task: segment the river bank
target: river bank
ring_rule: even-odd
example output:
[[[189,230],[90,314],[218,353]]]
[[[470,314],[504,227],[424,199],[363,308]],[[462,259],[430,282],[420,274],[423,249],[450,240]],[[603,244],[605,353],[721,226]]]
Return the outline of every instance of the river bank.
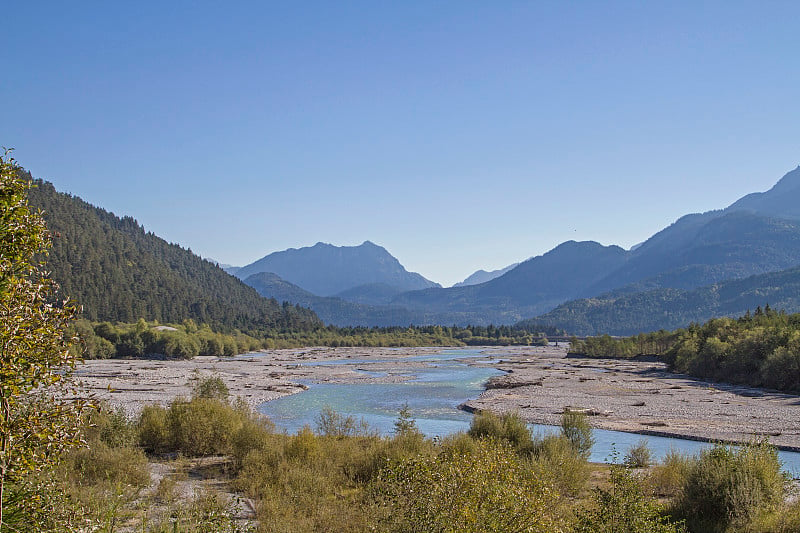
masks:
[[[744,442],[763,436],[784,449],[800,450],[800,397],[767,391],[706,382],[668,372],[663,364],[655,362],[604,360],[566,357],[565,347],[486,347],[484,359],[469,364],[493,366],[507,373],[490,380],[486,391],[463,406],[467,409],[489,409],[500,413],[515,410],[531,423],[557,424],[564,408],[585,410],[595,428],[696,439]],[[256,355],[230,358],[200,357],[186,361],[136,360],[92,360],[78,368],[76,375],[94,396],[133,414],[149,403],[167,404],[175,397],[191,395],[192,380],[200,376],[217,375],[226,383],[232,395],[240,397],[252,405],[304,390],[307,383],[385,383],[408,379],[408,374],[392,373],[424,364],[409,357],[438,353],[442,348],[311,348],[267,351]],[[359,371],[359,364],[368,364],[370,372]]]

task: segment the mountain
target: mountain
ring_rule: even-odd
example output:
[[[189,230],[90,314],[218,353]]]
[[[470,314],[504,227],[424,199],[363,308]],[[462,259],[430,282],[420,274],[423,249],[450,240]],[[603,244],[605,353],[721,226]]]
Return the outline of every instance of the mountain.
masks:
[[[83,308],[82,316],[91,320],[134,322],[141,318],[166,322],[181,322],[188,318],[222,328],[252,330],[316,328],[322,324],[314,313],[306,309],[280,305],[277,301],[263,298],[253,289],[210,262],[175,244],[171,244],[145,230],[131,217],[120,217],[70,195],[58,192],[51,183],[38,180],[28,194],[30,204],[41,209],[48,227],[53,236],[53,243],[46,261],[46,268],[60,285],[61,295],[75,299]]]
[[[769,191],[749,194],[740,199],[727,208],[726,211],[746,211],[771,217],[795,220],[800,220],[800,204],[798,200],[800,196],[800,165],[792,171],[783,176]]]
[[[630,294],[662,288],[689,290],[712,284],[785,269],[800,264],[800,207],[800,176],[800,167],[784,176],[770,191],[748,195],[724,209],[687,215],[629,251],[616,247],[603,247],[596,243],[564,243],[545,254],[527,261],[498,277],[482,284],[401,293],[390,302],[423,312],[458,312],[481,315],[480,324],[488,322],[505,323],[514,318],[543,313],[568,300],[609,293]]]
[[[315,295],[281,278],[274,273],[262,272],[250,276],[245,280],[246,284],[254,288],[260,295],[280,301],[286,301],[312,309],[325,323],[340,326],[358,326],[375,327],[433,323],[427,321],[424,315],[414,313],[404,308],[395,306],[373,306],[349,302],[337,297],[324,297]]]
[[[583,242],[567,241],[545,254],[525,261],[502,276],[481,284],[443,289],[439,288],[402,293],[392,300],[392,304],[433,313],[458,312],[481,316],[481,321],[472,324],[510,324],[524,317],[544,312],[565,301],[581,295],[585,289],[623,264],[628,252],[617,246],[604,246],[592,241]]]
[[[370,305],[384,305],[390,303],[392,299],[403,291],[393,286],[383,283],[369,283],[348,289],[337,294],[336,297],[355,303]]]
[[[661,287],[690,289],[716,282],[784,269],[800,264],[800,222],[765,216],[746,211],[729,210],[685,217],[650,239],[630,254],[624,265],[587,289],[593,295],[633,284],[633,288],[642,289]]]
[[[320,242],[313,246],[276,252],[268,255],[238,270],[235,274],[241,279],[245,279],[254,274],[262,272],[270,272],[314,294],[321,296],[331,296],[365,284],[383,283],[392,287],[399,291],[407,291],[440,286],[416,273],[409,272],[390,254],[383,248],[368,241],[358,246],[345,246],[339,247]]]
[[[492,271],[479,270],[475,272],[462,281],[454,284],[453,287],[457,287],[481,284],[501,276],[519,265],[519,263],[515,263],[504,268]]]
[[[582,335],[610,334],[615,335],[630,335],[662,329],[671,330],[686,326],[692,322],[701,323],[713,317],[726,316],[739,316],[769,304],[771,308],[793,313],[800,312],[800,266],[784,270],[756,275],[689,290],[681,289],[663,288],[633,293],[618,291],[591,298],[567,302],[545,314],[518,324],[546,324],[563,329],[571,334]]]

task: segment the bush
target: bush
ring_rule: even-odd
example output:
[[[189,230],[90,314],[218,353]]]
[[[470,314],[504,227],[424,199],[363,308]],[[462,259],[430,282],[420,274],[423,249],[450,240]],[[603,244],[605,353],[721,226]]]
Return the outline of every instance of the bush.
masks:
[[[473,416],[468,435],[476,439],[489,438],[508,441],[517,451],[529,450],[532,443],[532,436],[527,424],[518,413],[512,412],[499,416],[490,411],[483,411]]]
[[[649,483],[656,495],[663,497],[676,497],[680,494],[688,476],[690,470],[696,459],[693,457],[671,449],[666,455],[660,464],[656,465],[651,471],[649,477]]]
[[[169,430],[167,426],[167,410],[160,406],[152,405],[144,407],[140,415],[138,423],[139,442],[146,452],[151,453],[165,453],[170,447],[170,443]]]
[[[101,441],[96,441],[89,447],[74,450],[67,455],[65,467],[68,471],[72,485],[90,485],[104,482],[140,488],[146,486],[150,480],[147,458],[141,449],[130,447],[111,447]]]
[[[192,394],[194,398],[201,398],[223,400],[227,400],[229,397],[229,389],[223,380],[219,376],[213,375],[200,378],[196,378],[193,388],[193,392]]]
[[[676,533],[685,531],[683,524],[671,524],[666,517],[661,515],[661,510],[656,501],[645,493],[644,487],[640,480],[628,469],[619,465],[613,465],[611,472],[611,485],[609,489],[597,488],[594,494],[592,508],[577,512],[577,524],[574,533]]]
[[[590,471],[586,458],[578,453],[566,437],[562,435],[548,435],[535,438],[531,447],[531,453],[537,465],[541,475],[550,479],[562,494],[574,497],[579,495],[585,487],[589,477]]]
[[[699,458],[689,471],[675,510],[686,519],[691,531],[698,532],[724,532],[730,525],[743,526],[760,511],[772,511],[782,501],[786,490],[787,476],[781,473],[781,465],[774,447],[764,441],[737,448],[719,445],[702,452]]]
[[[482,439],[476,442],[475,453],[466,455],[443,452],[434,457],[419,457],[392,464],[382,471],[369,490],[370,498],[376,502],[375,511],[380,527],[393,531],[421,531],[548,532],[561,530],[564,525],[561,514],[554,502],[555,493],[515,451],[507,442]]]
[[[338,413],[330,407],[325,406],[315,420],[318,433],[323,436],[340,438],[371,435],[372,433],[368,425],[363,419],[359,421],[352,416],[345,416]]]
[[[631,468],[645,468],[651,465],[652,458],[652,454],[646,439],[640,439],[636,444],[630,447],[624,458],[625,465]]]
[[[246,453],[247,442],[256,442],[265,436],[259,434],[258,425],[266,430],[270,427],[269,422],[255,413],[241,401],[233,404],[219,399],[196,397],[189,401],[179,398],[173,400],[168,409],[157,406],[148,406],[143,409],[138,423],[139,441],[143,448],[150,453],[178,452],[187,456],[224,455],[233,454],[239,461]]]
[[[797,533],[800,529],[800,500],[795,500],[794,502],[785,504],[772,513],[762,513],[743,529],[743,533]]]
[[[562,433],[572,445],[576,452],[585,458],[589,457],[594,441],[591,425],[589,424],[587,415],[580,411],[565,409],[561,419],[561,429]]]

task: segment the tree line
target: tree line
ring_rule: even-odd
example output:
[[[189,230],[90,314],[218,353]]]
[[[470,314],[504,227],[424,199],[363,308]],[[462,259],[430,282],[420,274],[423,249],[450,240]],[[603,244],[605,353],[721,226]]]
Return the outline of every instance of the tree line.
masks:
[[[598,357],[633,357],[639,355],[655,355],[668,363],[673,370],[705,379],[769,388],[796,393],[800,393],[800,314],[789,314],[771,309],[767,304],[763,309],[759,305],[753,313],[748,312],[739,318],[714,318],[702,324],[693,323],[689,327],[672,331],[661,331],[624,338],[613,338],[608,336],[594,337],[572,343],[572,352]]]

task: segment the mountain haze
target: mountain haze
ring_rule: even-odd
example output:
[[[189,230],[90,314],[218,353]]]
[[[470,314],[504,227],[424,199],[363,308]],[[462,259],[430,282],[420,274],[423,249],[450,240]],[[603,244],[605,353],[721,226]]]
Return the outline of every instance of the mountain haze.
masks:
[[[475,272],[462,281],[454,284],[453,287],[475,285],[486,282],[501,276],[519,265],[519,263],[515,263],[504,268],[492,271],[488,271],[481,269]]]
[[[618,246],[604,246],[592,241],[583,242],[567,241],[545,254],[528,260],[501,276],[482,284],[458,287],[430,289],[403,293],[393,299],[391,303],[435,313],[450,312],[470,312],[484,317],[483,323],[512,323],[522,318],[546,311],[567,300],[577,297],[584,289],[621,265],[625,260],[627,252]]]
[[[315,295],[281,278],[273,273],[262,272],[252,275],[245,280],[246,284],[254,288],[260,295],[280,301],[286,301],[312,309],[325,323],[337,326],[356,326],[377,327],[414,324],[418,325],[432,323],[424,315],[418,314],[398,306],[375,306],[349,302],[337,297],[325,297]]]
[[[314,246],[275,252],[237,270],[234,274],[242,280],[261,272],[270,272],[318,296],[331,296],[363,285],[381,283],[392,287],[399,292],[440,286],[416,273],[406,271],[399,261],[383,248],[369,241],[365,242],[358,246],[336,246],[319,242]]]
[[[742,279],[732,280],[691,290],[664,288],[633,293],[613,292],[591,298],[572,301],[561,305],[548,313],[521,323],[545,324],[560,328],[576,335],[594,335],[598,334],[629,335],[662,329],[670,330],[688,326],[691,322],[702,323],[713,317],[726,316],[736,317],[768,304],[774,309],[793,313],[800,312],[800,266],[785,270],[752,276]]]

